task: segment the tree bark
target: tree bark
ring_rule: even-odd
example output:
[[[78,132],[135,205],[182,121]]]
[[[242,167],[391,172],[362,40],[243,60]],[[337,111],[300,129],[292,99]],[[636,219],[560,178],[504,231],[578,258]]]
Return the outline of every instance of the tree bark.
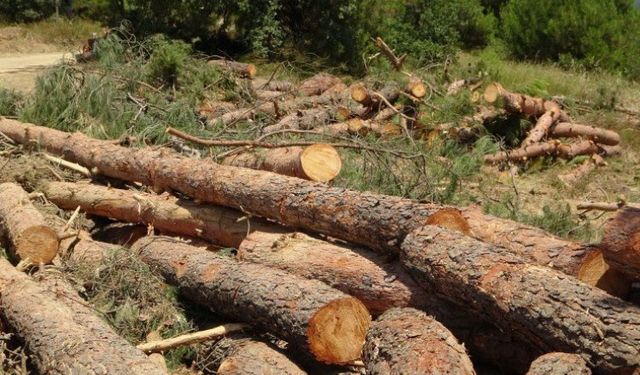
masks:
[[[625,207],[618,211],[617,215],[611,220],[606,225],[603,239],[601,243],[601,247],[605,258],[612,266],[634,279],[640,280],[640,208],[630,207]]]
[[[591,375],[591,371],[587,366],[586,362],[579,355],[566,353],[555,352],[543,355],[534,361],[526,375]]]
[[[334,86],[342,83],[341,79],[333,75],[326,73],[319,73],[303,81],[298,87],[298,92],[305,96],[313,96],[320,95]]]
[[[294,90],[295,86],[292,82],[280,80],[269,80],[257,78],[252,81],[252,86],[254,90],[265,90],[285,92],[289,92]]]
[[[227,208],[202,204],[168,195],[162,196],[111,188],[90,184],[58,182],[50,182],[40,187],[47,199],[63,209],[72,210],[79,206],[85,212],[122,221],[151,225],[162,231],[204,239],[222,246],[238,247],[249,232],[257,230],[265,232],[281,232],[283,228],[256,218],[242,220],[247,214]]]
[[[569,160],[577,156],[594,154],[603,151],[599,146],[592,141],[588,140],[579,141],[571,144],[563,144],[556,140],[540,143],[536,143],[516,149],[508,151],[503,151],[490,155],[485,155],[485,161],[489,163],[497,163],[505,161],[523,161],[540,156],[554,156]]]
[[[308,130],[325,125],[332,121],[334,117],[332,109],[322,108],[312,108],[310,109],[300,110],[285,116],[282,118],[275,124],[267,126],[263,129],[263,133],[269,133],[280,130],[287,129],[299,129]]]
[[[556,124],[561,114],[558,109],[552,109],[546,112],[541,116],[538,119],[535,125],[529,132],[526,138],[522,141],[521,147],[530,146],[539,142],[543,140],[547,135],[554,124]]]
[[[537,98],[522,94],[514,93],[507,90],[498,83],[493,83],[486,88],[484,95],[485,101],[491,104],[499,103],[509,112],[517,114],[521,114],[527,117],[534,118],[540,117],[550,110],[560,114],[558,119],[563,122],[571,122],[570,117],[563,111],[558,103],[552,100],[546,100],[541,98]]]
[[[546,352],[555,351],[570,351],[579,354],[595,369],[605,372],[617,371],[630,374],[640,367],[640,308],[618,299],[551,269],[528,264],[508,250],[498,246],[487,244],[455,232],[440,227],[424,227],[408,235],[402,246],[401,261],[405,267],[427,291],[440,295],[459,305],[488,317],[505,330],[510,331]]]
[[[441,324],[423,312],[409,308],[395,308],[386,312],[373,322],[367,336],[363,354],[367,374],[376,375],[427,374],[475,374],[472,364],[463,346],[459,344],[456,338]]]
[[[27,193],[18,185],[14,183],[1,183],[0,188],[0,217],[3,229],[7,236],[10,243],[10,248],[16,258],[36,264],[47,264],[51,262],[58,252],[59,241],[57,233],[49,227],[40,213],[32,204]]]
[[[231,375],[305,375],[306,373],[279,350],[272,345],[243,334],[232,334],[211,344],[206,344],[199,352],[198,367],[202,369],[206,374]]]
[[[132,248],[140,252],[143,260],[160,271],[169,282],[180,287],[181,292],[194,301],[230,318],[239,319],[267,330],[310,352],[318,361],[337,364],[349,362],[359,358],[365,335],[370,323],[370,317],[366,308],[361,302],[318,281],[306,279],[256,264],[240,263],[231,258],[227,258],[180,243],[168,238],[150,237],[139,240]]]
[[[234,61],[221,59],[215,60],[209,60],[207,64],[219,67],[225,70],[231,71],[237,74],[242,77],[252,79],[256,76],[257,72],[257,68],[254,64],[250,64],[242,63]]]
[[[561,122],[550,128],[549,136],[558,138],[562,137],[575,138],[581,138],[591,140],[597,143],[605,145],[614,146],[620,144],[620,137],[618,133],[614,131],[596,127],[566,122]]]
[[[333,180],[340,172],[342,165],[342,161],[336,149],[330,145],[324,144],[317,144],[306,147],[287,147],[264,150],[259,150],[246,152],[227,157],[221,164],[239,167],[243,167],[274,172],[287,176],[296,177],[311,181],[326,182]]]
[[[86,374],[165,374],[141,352],[120,337],[86,305],[69,285],[57,278],[47,277],[39,283],[14,268],[5,259],[0,259],[0,313],[5,321],[25,344],[31,355],[31,360],[40,373],[66,375],[71,373]]]

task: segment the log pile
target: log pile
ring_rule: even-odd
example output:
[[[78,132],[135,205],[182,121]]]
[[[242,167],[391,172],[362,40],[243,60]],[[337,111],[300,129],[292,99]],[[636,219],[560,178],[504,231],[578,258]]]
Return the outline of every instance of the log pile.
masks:
[[[220,374],[273,373],[305,374],[309,362],[346,367],[361,365],[368,374],[475,373],[485,363],[510,373],[547,373],[561,369],[567,373],[603,373],[632,374],[640,369],[640,308],[624,300],[632,282],[640,278],[640,214],[631,206],[619,210],[617,218],[609,223],[602,243],[586,245],[562,240],[536,228],[487,215],[475,207],[458,208],[328,186],[340,169],[341,161],[335,147],[323,144],[257,148],[259,142],[227,143],[244,149],[220,161],[190,158],[164,148],[134,148],[1,118],[0,132],[17,144],[32,145],[90,170],[92,178],[99,175],[135,185],[139,190],[107,187],[97,178],[88,183],[42,181],[36,190],[61,209],[147,226],[149,235],[138,239],[130,249],[191,301],[208,309],[246,333],[230,333],[236,329],[215,329],[139,346],[148,353],[207,340],[200,355],[213,358],[206,366]],[[36,281],[0,259],[0,301],[4,322],[26,343],[39,371],[56,373],[78,368],[75,361],[88,368],[102,362],[127,367],[132,374],[137,365],[147,373],[164,372],[138,349],[122,344],[76,303],[59,301],[45,286],[62,285],[60,294],[71,295],[62,282]],[[254,89],[283,92],[283,97],[252,109],[287,121],[270,131],[320,129],[341,134],[384,134],[385,116],[404,118],[410,103],[424,95],[427,89],[411,78],[408,84],[384,86],[375,90],[360,83],[347,88],[338,78],[324,75],[297,86],[275,81],[255,82]],[[17,262],[28,258],[34,264],[56,262],[55,255],[92,268],[113,248],[81,232],[61,240],[57,226],[50,228],[18,184],[1,184],[0,218]],[[539,120],[523,143],[526,158],[535,147],[566,157],[587,153],[596,153],[619,142],[617,134],[573,123],[559,105],[499,89],[496,95],[506,111]],[[64,340],[82,344],[90,332],[100,332],[103,359],[95,357],[90,344],[83,345],[89,354],[57,353]],[[211,103],[207,111],[224,123],[250,118],[225,104]],[[78,334],[59,329],[68,323],[48,317],[34,323],[24,311],[47,312],[69,317]],[[154,236],[153,232],[202,240],[215,246],[234,248],[235,253],[209,251],[170,236]],[[286,341],[286,352],[264,340],[259,332]],[[223,67],[251,78],[247,67],[225,63]],[[47,261],[32,255],[48,246],[54,249]],[[560,143],[554,137],[577,137],[583,139],[571,145]],[[51,343],[34,340],[35,331],[48,332]],[[396,124],[402,134],[410,129],[410,120]],[[402,97],[410,98],[406,105],[398,105]],[[33,227],[46,234],[31,235]],[[51,361],[52,350],[61,361]]]

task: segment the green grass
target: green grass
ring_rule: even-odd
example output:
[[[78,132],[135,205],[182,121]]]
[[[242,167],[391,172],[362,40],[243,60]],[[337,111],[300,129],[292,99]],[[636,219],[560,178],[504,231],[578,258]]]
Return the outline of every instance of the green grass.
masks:
[[[37,22],[19,25],[23,30],[23,38],[27,40],[35,40],[44,43],[59,46],[63,48],[78,50],[86,40],[92,36],[92,33],[102,34],[104,27],[97,22],[78,18],[71,20],[64,18],[57,18],[53,17],[49,19]]]

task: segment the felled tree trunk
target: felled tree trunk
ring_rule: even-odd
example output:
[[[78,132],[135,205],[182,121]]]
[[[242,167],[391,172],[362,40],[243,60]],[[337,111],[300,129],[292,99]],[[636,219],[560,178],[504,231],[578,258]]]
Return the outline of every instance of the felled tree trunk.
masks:
[[[47,264],[51,262],[58,252],[59,241],[57,233],[46,223],[42,215],[32,204],[27,193],[18,185],[13,183],[1,183],[0,188],[0,217],[2,227],[8,238],[13,255],[18,259],[36,264]]]
[[[424,227],[410,234],[402,245],[401,261],[405,267],[428,291],[439,294],[464,308],[486,316],[505,330],[512,332],[546,352],[565,350],[577,353],[595,369],[605,372],[617,371],[630,374],[640,366],[640,308],[618,299],[549,268],[530,265],[504,248],[488,244],[440,227]]]
[[[333,75],[326,73],[319,73],[305,80],[298,86],[298,90],[302,95],[309,96],[320,95],[334,86],[342,83],[341,79]]]
[[[198,112],[201,117],[209,119],[218,117],[224,115],[225,113],[234,111],[238,109],[236,104],[230,102],[218,101],[207,101],[202,103],[198,109]]]
[[[475,374],[472,364],[463,346],[459,344],[456,338],[441,324],[421,311],[409,308],[395,308],[386,312],[373,323],[367,335],[363,358],[368,374],[374,375],[409,374]]]
[[[552,100],[546,100],[541,98],[537,98],[522,94],[514,93],[507,90],[498,83],[492,83],[485,90],[484,97],[485,101],[491,104],[500,103],[508,112],[521,114],[527,117],[532,117],[536,118],[540,117],[550,110],[559,114],[559,121],[566,122],[571,122],[570,117],[561,109],[559,104]]]
[[[632,207],[625,207],[620,210],[614,218],[607,223],[602,241],[601,246],[605,259],[614,267],[634,279],[640,280],[640,209]]]
[[[160,196],[127,190],[123,190],[90,184],[59,182],[49,182],[40,188],[49,201],[64,209],[71,210],[79,206],[85,212],[122,221],[152,225],[159,230],[204,239],[223,246],[237,247],[249,232],[257,230],[268,232],[280,232],[283,228],[260,219],[240,220],[247,215],[241,212],[217,206],[198,204],[194,202],[170,196]]]
[[[263,134],[285,129],[302,129],[306,130],[325,125],[331,121],[334,117],[331,110],[324,108],[312,108],[295,112],[283,117],[275,124],[267,126],[263,129]]]
[[[389,85],[377,91],[370,90],[362,84],[351,85],[350,92],[351,98],[355,101],[367,107],[381,109],[387,107],[385,100],[389,103],[394,103],[399,98],[401,90],[395,85]]]
[[[318,361],[337,364],[349,362],[359,358],[365,334],[371,319],[365,306],[358,300],[334,289],[319,281],[306,279],[256,264],[243,263],[180,243],[170,238],[148,237],[138,241],[132,248],[140,252],[142,259],[150,265],[157,268],[169,282],[178,286],[181,292],[194,301],[219,313],[263,328],[302,348],[306,348]]]
[[[555,109],[552,109],[544,113],[537,121],[535,125],[529,132],[527,136],[523,141],[521,146],[526,147],[537,143],[544,139],[553,125],[557,122],[561,115],[559,107]]]
[[[540,156],[552,155],[569,160],[577,156],[594,154],[599,152],[602,149],[592,141],[585,140],[570,144],[563,144],[556,140],[540,143],[536,143],[516,149],[508,151],[502,151],[495,154],[485,156],[485,161],[491,163],[497,163],[505,161],[523,161]]]
[[[228,60],[209,60],[207,64],[216,66],[226,70],[232,71],[242,77],[252,79],[256,76],[257,72],[257,67],[253,64],[249,64]]]
[[[0,313],[7,324],[25,344],[31,355],[30,359],[40,373],[66,375],[71,373],[84,374],[166,374],[147,358],[142,351],[138,350],[120,337],[86,305],[69,285],[59,279],[48,278],[38,283],[28,276],[18,271],[5,260],[0,258]]]
[[[197,366],[207,374],[230,375],[263,375],[267,374],[280,375],[305,375],[306,373],[279,350],[271,345],[262,341],[254,339],[248,335],[236,333],[223,338],[211,344],[204,345],[198,352]]]
[[[232,166],[249,168],[274,172],[288,176],[300,178],[313,181],[326,182],[333,180],[340,172],[342,165],[342,161],[340,156],[335,148],[326,144],[317,144],[307,147],[287,147],[264,150],[259,150],[241,153],[229,157],[224,160],[223,164]]]
[[[405,91],[409,94],[415,98],[420,99],[426,96],[427,92],[427,87],[421,79],[411,76],[413,77],[409,77],[407,84],[405,86]]]
[[[587,366],[586,362],[579,355],[567,353],[555,352],[543,355],[534,361],[526,375],[591,375],[591,371]]]
[[[257,78],[252,81],[252,88],[257,91],[260,90],[265,90],[285,92],[289,92],[295,90],[295,85],[289,81],[277,80],[269,80]]]
[[[561,122],[550,128],[549,136],[559,138],[561,137],[580,138],[591,140],[600,144],[614,146],[620,143],[620,135],[614,131],[591,126],[565,122]]]
[[[71,265],[76,265],[88,268],[95,268],[111,253],[122,247],[118,245],[93,240],[87,232],[81,231],[76,237],[72,237],[62,240],[60,246],[60,255],[63,261]]]

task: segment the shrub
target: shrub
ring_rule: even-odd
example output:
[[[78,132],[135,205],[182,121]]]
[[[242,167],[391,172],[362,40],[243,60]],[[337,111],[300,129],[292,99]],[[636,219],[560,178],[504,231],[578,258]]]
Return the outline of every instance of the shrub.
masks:
[[[45,0],[4,0],[0,2],[0,19],[10,22],[28,22],[43,19],[52,15],[55,11],[54,2]]]

